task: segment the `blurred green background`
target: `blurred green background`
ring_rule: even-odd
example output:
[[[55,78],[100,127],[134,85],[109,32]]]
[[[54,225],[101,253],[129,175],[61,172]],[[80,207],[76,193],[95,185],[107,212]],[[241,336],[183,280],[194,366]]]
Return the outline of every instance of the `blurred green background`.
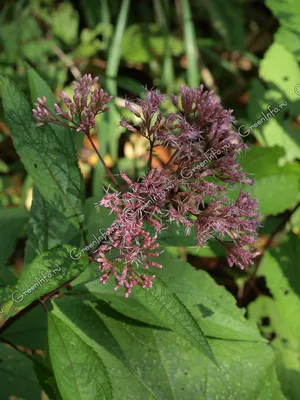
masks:
[[[255,180],[254,186],[245,188],[259,201],[262,220],[257,246],[265,254],[262,262],[245,272],[229,270],[219,249],[214,242],[206,249],[169,248],[172,252],[186,259],[196,267],[207,270],[217,281],[233,293],[239,306],[248,307],[248,317],[256,321],[265,337],[271,340],[278,356],[278,368],[280,380],[287,398],[299,400],[300,328],[299,303],[300,285],[300,210],[299,205],[300,161],[300,5],[299,0],[226,0],[148,0],[136,1],[96,0],[58,1],[50,0],[2,1],[0,8],[0,74],[10,77],[25,93],[29,93],[26,70],[31,65],[45,79],[57,96],[61,90],[71,91],[73,81],[87,72],[99,77],[99,82],[115,99],[110,111],[99,119],[93,137],[107,163],[114,173],[124,168],[131,177],[136,178],[145,170],[147,145],[137,134],[125,132],[119,125],[125,98],[134,98],[142,94],[145,86],[149,88],[156,87],[166,93],[178,93],[181,84],[197,87],[201,82],[208,89],[215,91],[225,107],[233,109],[237,120],[236,127],[251,149],[240,156],[241,164]],[[0,268],[6,264],[20,272],[24,261],[24,247],[32,193],[32,183],[14,149],[10,135],[0,107]],[[78,152],[81,168],[86,184],[87,197],[100,199],[103,193],[104,172],[89,144],[78,134]],[[170,157],[165,149],[158,149],[154,167]]]

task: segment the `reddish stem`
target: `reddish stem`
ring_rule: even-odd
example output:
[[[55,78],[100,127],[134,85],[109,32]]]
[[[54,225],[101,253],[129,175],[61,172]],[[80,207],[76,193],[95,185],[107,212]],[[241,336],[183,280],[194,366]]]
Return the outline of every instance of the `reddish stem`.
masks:
[[[90,133],[87,131],[84,132],[91,144],[97,155],[104,167],[111,179],[115,184],[116,186],[120,188],[120,187],[114,176],[106,164],[104,160],[100,154],[91,137]]]

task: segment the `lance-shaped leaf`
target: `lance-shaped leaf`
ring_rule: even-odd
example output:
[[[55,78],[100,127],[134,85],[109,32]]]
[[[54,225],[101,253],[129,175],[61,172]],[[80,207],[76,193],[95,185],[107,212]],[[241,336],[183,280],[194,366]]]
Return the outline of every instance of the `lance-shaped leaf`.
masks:
[[[110,380],[106,369],[98,353],[94,350],[62,320],[51,312],[48,316],[49,353],[55,376],[61,395],[64,400],[108,400],[113,398]]]
[[[219,368],[212,363],[207,357],[196,351],[190,343],[169,330],[151,327],[130,318],[126,318],[114,310],[107,304],[86,293],[86,296],[68,296],[59,298],[52,302],[54,307],[52,313],[66,324],[90,346],[98,353],[106,366],[112,382],[114,399],[134,400],[138,399],[153,400],[188,400],[195,399],[212,400],[221,399],[235,400],[239,399],[248,400],[284,400],[276,374],[274,366],[274,354],[268,344],[249,342],[241,342],[237,340],[208,339],[218,360]]]
[[[34,259],[34,261],[25,269],[12,293],[12,299],[14,303],[11,308],[7,316],[10,317],[21,309],[32,303],[33,301],[58,288],[68,281],[77,276],[85,269],[88,264],[88,260],[86,254],[78,260],[71,258],[73,247],[69,245],[65,245],[63,246],[57,246],[49,251],[43,253]]]
[[[167,327],[191,343],[196,348],[202,352],[215,363],[216,363],[213,353],[198,323],[180,299],[175,294],[170,291],[162,281],[156,278],[152,289],[145,289],[136,286],[134,292],[134,298],[138,300],[145,309],[150,311],[150,315],[155,316],[160,321],[162,326]],[[93,282],[85,286],[93,293],[97,293],[98,287],[101,288],[100,284],[97,285]],[[156,324],[154,318],[152,323]]]
[[[45,251],[49,250],[57,245],[67,243],[71,243],[71,240],[77,235],[79,235],[78,231],[70,224],[66,218],[46,201],[36,188],[34,188],[32,205],[30,211],[30,216],[28,230],[29,245],[33,248],[35,253],[39,254]],[[75,243],[79,245],[79,240]]]
[[[47,105],[51,112],[55,113],[54,104],[58,102],[51,89],[47,83],[33,68],[28,68],[27,73],[28,81],[32,103],[36,102],[36,98],[45,96],[47,99]],[[76,158],[76,151],[80,148],[82,141],[84,135],[83,132],[77,132],[75,136],[72,129],[64,126],[56,125],[52,125],[52,128],[55,133],[64,146],[68,147],[69,149],[74,155]]]
[[[40,192],[50,204],[62,213],[79,229],[82,225],[83,218],[84,188],[83,178],[79,169],[77,160],[73,146],[65,146],[49,125],[37,127],[35,122],[32,117],[32,111],[29,103],[23,94],[9,79],[1,77],[2,97],[6,120],[11,133],[15,148],[20,156],[22,161],[32,178],[34,183]]]

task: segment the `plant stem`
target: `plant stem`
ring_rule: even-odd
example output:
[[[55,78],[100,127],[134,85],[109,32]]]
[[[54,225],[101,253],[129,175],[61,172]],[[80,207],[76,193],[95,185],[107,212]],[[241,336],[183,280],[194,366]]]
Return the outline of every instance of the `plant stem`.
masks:
[[[170,164],[174,159],[178,153],[179,150],[177,149],[172,155],[167,163],[165,164],[164,169],[168,167],[169,167]]]
[[[104,167],[111,179],[115,184],[116,186],[120,188],[119,185],[114,176],[106,164],[104,160],[98,150],[93,141],[89,132],[87,131],[86,130],[85,134],[90,142],[97,155]]]

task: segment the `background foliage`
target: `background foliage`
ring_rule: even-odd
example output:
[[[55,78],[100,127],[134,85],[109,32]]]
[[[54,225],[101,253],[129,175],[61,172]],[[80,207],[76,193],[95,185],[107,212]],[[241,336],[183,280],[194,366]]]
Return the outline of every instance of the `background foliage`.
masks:
[[[0,390],[1,399],[164,399],[298,400],[300,391],[300,210],[299,206],[300,154],[300,58],[299,1],[253,0],[143,0],[78,0],[73,2],[49,0],[3,1],[0,10],[0,66],[2,106],[0,112]],[[50,99],[62,89],[70,94],[72,82],[86,72],[99,77],[100,83],[115,99],[110,111],[99,119],[93,139],[114,174],[123,169],[134,179],[145,170],[147,144],[135,133],[126,135],[118,123],[124,112],[121,108],[126,97],[133,98],[141,94],[144,86],[157,87],[168,93],[177,93],[182,83],[195,87],[202,83],[217,93],[225,107],[235,109],[236,125],[250,149],[240,156],[240,163],[255,181],[254,185],[246,188],[259,203],[262,220],[257,246],[262,254],[253,267],[244,272],[227,267],[222,249],[212,240],[209,247],[196,249],[192,239],[186,238],[179,227],[164,233],[160,239],[164,251],[159,262],[164,266],[152,291],[135,290],[127,300],[109,284],[100,285],[97,266],[89,263],[85,255],[77,263],[69,258],[70,248],[83,248],[81,233],[86,230],[90,241],[99,229],[108,227],[113,218],[104,211],[95,209],[94,204],[102,197],[105,174],[90,145],[81,134],[70,136],[68,130],[57,126],[37,129],[31,117],[31,102],[44,94]],[[32,285],[37,274],[54,266],[61,268],[62,272],[18,303],[13,302],[11,295],[16,289],[20,293]],[[158,149],[154,162],[157,167],[170,156],[166,150]],[[50,301],[49,293],[61,294]],[[61,286],[75,278],[69,286]]]

